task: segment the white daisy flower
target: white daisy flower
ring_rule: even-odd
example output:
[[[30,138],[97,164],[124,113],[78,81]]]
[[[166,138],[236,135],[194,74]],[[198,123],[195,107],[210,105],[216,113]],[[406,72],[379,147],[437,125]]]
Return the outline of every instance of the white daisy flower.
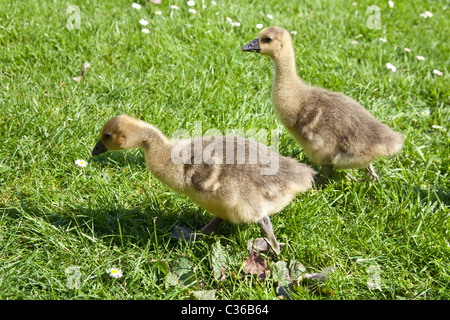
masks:
[[[140,24],[144,26],[148,25],[148,21],[144,19],[141,19],[139,22]]]
[[[422,112],[422,115],[426,116],[430,115],[430,111],[428,110],[426,110]]]
[[[267,18],[272,19],[273,19],[273,15],[269,14],[267,14]]]
[[[162,12],[159,10],[154,12],[156,13],[154,14],[158,15],[162,15]]]
[[[108,272],[110,276],[116,279],[117,279],[123,276],[123,272],[120,269],[116,268],[111,268],[107,270],[107,274]]]
[[[257,24],[256,27],[258,29],[262,29],[263,28],[263,24]]]
[[[232,21],[233,20],[229,17],[226,17],[226,20],[231,23]]]
[[[195,5],[195,1],[189,0],[191,1],[187,1],[187,5],[190,6],[194,6]]]
[[[408,48],[405,48],[403,49],[407,52],[408,52],[412,51]]]
[[[191,7],[188,11],[191,13],[195,14],[196,12],[196,10],[192,8]]]
[[[177,10],[179,9],[179,7],[175,5],[171,5],[171,8]]]
[[[444,75],[443,74],[442,72],[436,69],[434,69],[433,72],[433,74],[440,76]]]
[[[297,31],[291,31],[290,33],[293,35],[297,35]]]
[[[388,2],[389,7],[392,8],[394,7],[394,2],[390,0]]]
[[[85,167],[87,166],[87,162],[86,161],[81,159],[77,159],[75,162],[75,166],[76,165],[79,167]]]
[[[238,27],[242,24],[239,22],[231,22],[231,25],[235,27]]]
[[[417,60],[423,61],[424,59],[425,61],[425,57],[423,56],[418,55],[417,57],[416,55]]]
[[[421,17],[427,19],[425,18],[430,18],[434,15],[430,12],[428,11],[423,12],[425,13],[420,14]]]
[[[394,72],[396,72],[396,67],[390,63],[388,63],[387,62],[386,67]]]
[[[146,34],[150,33],[149,29],[143,28],[141,31],[141,32]]]
[[[380,38],[379,40],[384,43],[388,41],[387,40],[386,38]]]
[[[359,43],[355,40],[351,40],[351,44],[356,44]]]
[[[140,10],[141,9],[141,5],[137,3],[134,3],[133,2],[132,7],[138,10]]]
[[[432,125],[432,128],[437,129],[441,129],[444,127],[437,125]]]

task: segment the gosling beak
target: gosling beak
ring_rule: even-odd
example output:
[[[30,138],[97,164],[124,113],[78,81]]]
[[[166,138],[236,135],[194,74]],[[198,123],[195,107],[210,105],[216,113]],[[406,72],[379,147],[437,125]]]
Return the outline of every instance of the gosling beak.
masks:
[[[257,38],[247,44],[243,47],[241,49],[242,51],[251,52],[260,52],[259,39]]]
[[[101,140],[98,140],[98,141],[93,150],[92,151],[92,156],[96,156],[105,152],[108,151],[107,149]]]

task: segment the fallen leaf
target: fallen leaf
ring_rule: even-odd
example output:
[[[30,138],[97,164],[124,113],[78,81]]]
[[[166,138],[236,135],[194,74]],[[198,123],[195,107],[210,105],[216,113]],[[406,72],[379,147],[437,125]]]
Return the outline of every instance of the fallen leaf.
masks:
[[[168,272],[165,278],[166,287],[169,286],[178,286],[176,285],[188,286],[195,282],[195,276],[194,263],[186,257],[180,257],[175,263],[170,272]]]
[[[261,257],[256,251],[252,250],[245,261],[244,262],[244,270],[246,274],[255,274],[260,280],[264,280],[266,277],[266,271],[268,268],[267,264],[264,258]]]
[[[306,272],[306,269],[303,264],[295,260],[291,260],[289,264],[289,268],[292,282],[297,285],[302,281],[304,273]]]
[[[283,296],[288,299],[290,299],[290,295],[289,294],[292,290],[292,284],[290,280],[289,271],[289,270],[285,261],[279,261],[272,265],[273,266],[271,271],[272,271],[274,282],[276,282],[277,283],[276,292],[278,296]]]
[[[227,267],[226,269],[227,259],[227,255],[225,251],[223,249],[220,243],[220,241],[218,241],[213,245],[212,250],[211,257],[214,275],[215,279],[218,280],[222,281],[226,279],[226,275]]]

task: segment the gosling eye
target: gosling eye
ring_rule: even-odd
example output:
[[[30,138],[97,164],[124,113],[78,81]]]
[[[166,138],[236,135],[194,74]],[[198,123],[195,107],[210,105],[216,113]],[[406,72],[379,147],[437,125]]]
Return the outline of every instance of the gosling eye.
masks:
[[[268,43],[272,41],[272,38],[268,37],[266,37],[262,39],[264,43]]]
[[[104,136],[105,139],[110,139],[111,138],[111,134],[109,133],[105,133]]]

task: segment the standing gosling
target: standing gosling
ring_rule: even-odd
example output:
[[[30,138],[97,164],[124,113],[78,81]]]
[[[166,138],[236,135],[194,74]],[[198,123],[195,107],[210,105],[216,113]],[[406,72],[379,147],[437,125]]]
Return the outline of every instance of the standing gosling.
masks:
[[[93,156],[109,151],[127,149],[139,147],[144,150],[146,163],[151,173],[159,180],[173,190],[186,195],[193,201],[214,215],[216,217],[200,231],[204,234],[211,234],[224,219],[236,224],[256,222],[267,236],[276,253],[280,252],[280,247],[274,235],[269,216],[280,211],[291,202],[297,193],[307,191],[313,184],[315,172],[312,168],[293,159],[278,155],[261,143],[238,137],[203,137],[181,140],[170,140],[152,125],[122,114],[110,120],[101,129],[100,138],[92,152]]]
[[[404,141],[403,136],[378,120],[354,100],[340,93],[332,92],[322,88],[308,86],[297,75],[294,50],[289,32],[282,28],[274,26],[263,29],[258,37],[243,47],[241,51],[257,52],[269,56],[274,64],[274,78],[272,90],[272,97],[275,110],[279,119],[293,137],[303,148],[313,162],[322,166],[320,183],[330,176],[334,169],[347,169],[366,168],[366,173],[372,181],[378,178],[373,168],[372,162],[379,157],[392,155],[400,151]]]

